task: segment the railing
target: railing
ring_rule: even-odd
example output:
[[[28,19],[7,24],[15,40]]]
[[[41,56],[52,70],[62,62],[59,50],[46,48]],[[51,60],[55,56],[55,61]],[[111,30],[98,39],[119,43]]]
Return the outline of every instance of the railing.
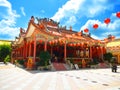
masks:
[[[75,60],[84,60],[82,59],[86,60],[90,60],[90,58],[77,58],[71,57],[67,57],[66,60],[72,60],[70,59]]]

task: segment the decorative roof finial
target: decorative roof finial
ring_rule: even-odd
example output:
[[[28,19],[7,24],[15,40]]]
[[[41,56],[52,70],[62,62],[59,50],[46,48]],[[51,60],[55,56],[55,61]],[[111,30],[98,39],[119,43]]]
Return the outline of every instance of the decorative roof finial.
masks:
[[[70,31],[72,31],[72,26],[70,26]]]
[[[30,21],[34,22],[34,16],[31,16],[31,20]]]

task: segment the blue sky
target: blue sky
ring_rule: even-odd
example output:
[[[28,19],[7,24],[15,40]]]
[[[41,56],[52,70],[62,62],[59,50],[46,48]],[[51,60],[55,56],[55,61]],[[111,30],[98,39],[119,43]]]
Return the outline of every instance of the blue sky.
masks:
[[[20,27],[27,29],[28,23],[30,19],[31,16],[42,18],[46,17],[47,18],[51,18],[56,21],[60,22],[60,25],[65,26],[68,28],[71,26],[73,27],[73,30],[78,31],[78,32],[85,29],[86,28],[88,28],[90,33],[91,33],[91,36],[96,39],[103,39],[107,37],[107,35],[111,34],[115,36],[117,37],[115,38],[120,38],[120,18],[116,17],[116,13],[120,11],[120,0],[0,0],[0,39],[9,40],[15,40],[15,36],[18,36]],[[110,18],[111,20],[111,21],[107,26],[104,22],[104,21],[106,18]],[[94,29],[92,25],[96,23],[100,26],[96,29]]]

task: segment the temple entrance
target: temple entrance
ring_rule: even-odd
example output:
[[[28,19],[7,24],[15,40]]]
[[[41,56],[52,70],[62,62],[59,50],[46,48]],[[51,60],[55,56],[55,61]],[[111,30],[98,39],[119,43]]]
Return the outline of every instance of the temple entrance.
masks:
[[[63,47],[61,46],[57,47],[59,46],[57,46],[53,48],[52,54],[53,60],[54,58],[53,62],[64,63],[64,54]]]

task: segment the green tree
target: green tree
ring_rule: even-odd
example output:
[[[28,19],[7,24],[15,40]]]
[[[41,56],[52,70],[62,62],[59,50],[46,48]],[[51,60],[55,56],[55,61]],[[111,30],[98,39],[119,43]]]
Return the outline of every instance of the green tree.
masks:
[[[9,45],[2,44],[4,45],[0,45],[0,61],[4,61],[8,54],[10,57],[11,51],[11,46]]]
[[[113,56],[112,53],[108,52],[109,53],[104,54],[104,60],[108,61],[109,62],[110,62]]]
[[[51,57],[48,51],[42,51],[39,56],[40,60],[37,64],[37,66],[45,66],[49,65],[49,60]]]

